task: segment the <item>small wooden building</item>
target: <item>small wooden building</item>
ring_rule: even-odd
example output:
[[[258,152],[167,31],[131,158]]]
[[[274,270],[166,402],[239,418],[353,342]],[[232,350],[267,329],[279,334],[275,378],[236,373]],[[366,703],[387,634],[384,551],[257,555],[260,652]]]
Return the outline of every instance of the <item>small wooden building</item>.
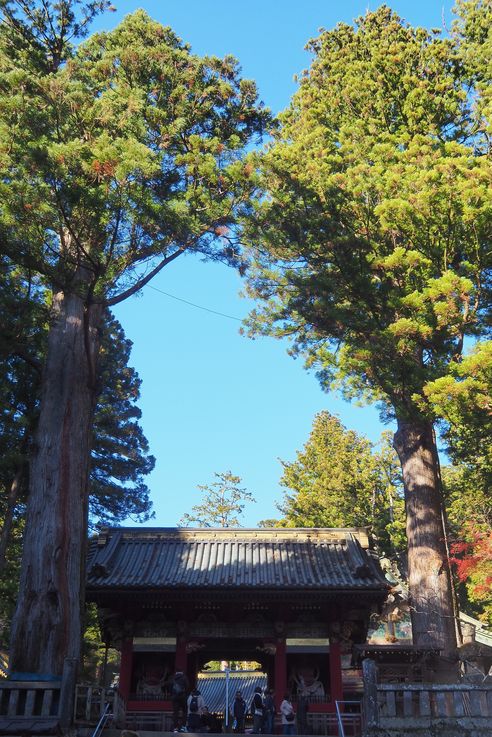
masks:
[[[87,599],[97,604],[104,638],[108,646],[121,649],[120,691],[127,701],[127,710],[170,710],[170,681],[175,670],[184,670],[191,685],[206,663],[213,660],[258,661],[279,704],[286,691],[308,693],[311,712],[333,712],[344,691],[344,665],[349,669],[353,644],[365,642],[371,613],[380,609],[390,587],[369,547],[365,529],[206,529],[202,528],[107,528],[91,541],[88,560]]]

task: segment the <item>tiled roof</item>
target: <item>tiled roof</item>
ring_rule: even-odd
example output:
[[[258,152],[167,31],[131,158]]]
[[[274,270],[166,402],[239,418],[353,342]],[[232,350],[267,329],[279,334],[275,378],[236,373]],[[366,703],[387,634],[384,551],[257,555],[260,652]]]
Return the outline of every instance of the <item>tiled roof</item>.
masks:
[[[361,529],[222,529],[157,528],[108,528],[91,541],[88,562],[88,592],[112,589],[140,590],[216,588],[223,589],[300,589],[323,590],[329,589],[386,590],[389,586],[376,560],[368,549],[367,533]]]
[[[223,713],[225,710],[225,698],[226,682],[225,673],[213,673],[211,674],[199,673],[197,685],[204,699],[206,705],[211,712],[216,712]],[[229,701],[232,711],[232,704],[237,691],[240,691],[248,707],[252,700],[254,694],[255,688],[259,686],[263,691],[267,685],[267,676],[259,672],[237,672],[231,671],[229,678]]]

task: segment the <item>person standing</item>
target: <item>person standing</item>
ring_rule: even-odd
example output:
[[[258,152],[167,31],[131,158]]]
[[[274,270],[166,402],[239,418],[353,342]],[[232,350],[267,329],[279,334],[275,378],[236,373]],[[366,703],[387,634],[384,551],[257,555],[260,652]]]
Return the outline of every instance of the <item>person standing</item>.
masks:
[[[252,733],[256,734],[260,734],[262,730],[263,718],[264,711],[263,704],[263,700],[261,692],[261,687],[256,687],[251,706],[251,712],[253,716],[253,728]]]
[[[185,718],[186,716],[186,708],[188,688],[188,681],[186,676],[181,670],[177,670],[173,677],[171,684],[171,697],[172,703],[174,728],[177,727],[179,714],[180,715]]]
[[[199,732],[201,728],[201,718],[205,705],[203,697],[197,687],[195,687],[190,694],[187,701],[188,714],[187,723],[187,728],[189,732]]]
[[[234,728],[234,732],[240,734],[244,733],[245,729],[246,703],[240,691],[237,691],[233,705]]]
[[[285,693],[284,698],[280,706],[282,729],[282,735],[296,735],[295,715],[294,708],[291,702],[289,693]]]
[[[307,715],[309,704],[308,697],[305,692],[298,693],[297,702],[297,729],[299,734],[303,735],[308,734],[308,726]]]
[[[274,734],[274,720],[275,714],[274,693],[272,689],[266,689],[265,694],[263,705],[264,711],[263,717],[262,734]]]

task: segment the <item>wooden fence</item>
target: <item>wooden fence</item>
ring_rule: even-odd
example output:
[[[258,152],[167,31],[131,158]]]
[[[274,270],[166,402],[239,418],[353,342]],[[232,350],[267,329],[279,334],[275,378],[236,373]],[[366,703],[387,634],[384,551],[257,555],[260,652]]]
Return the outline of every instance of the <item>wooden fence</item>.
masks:
[[[385,729],[398,728],[410,723],[416,727],[427,727],[436,722],[462,723],[464,725],[472,721],[476,724],[490,725],[492,721],[492,686],[483,684],[425,684],[398,683],[382,684],[377,682],[377,669],[373,660],[363,660],[364,684],[364,728],[368,729],[381,727]]]
[[[109,704],[112,721],[115,726],[124,727],[125,723],[126,706],[123,698],[117,689],[113,688],[107,688],[86,684],[77,684],[75,689],[74,710],[73,718],[75,723],[79,724],[96,725],[105,712],[106,705]]]
[[[68,727],[72,720],[74,688],[77,660],[66,658],[64,665],[63,674],[61,680],[45,681],[15,680],[0,680],[0,733],[14,733],[43,732],[47,734],[55,731],[60,727]]]
[[[492,721],[492,686],[486,686],[466,684],[449,685],[425,684],[379,684],[377,688],[378,694],[378,705],[380,718],[399,718],[403,719],[424,717],[437,719],[448,718],[473,717],[486,718]]]

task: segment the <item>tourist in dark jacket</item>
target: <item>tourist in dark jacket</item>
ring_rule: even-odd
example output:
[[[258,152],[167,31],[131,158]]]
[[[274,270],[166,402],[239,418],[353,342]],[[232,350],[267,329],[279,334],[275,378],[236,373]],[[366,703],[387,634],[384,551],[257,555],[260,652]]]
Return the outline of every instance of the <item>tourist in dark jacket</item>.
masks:
[[[236,733],[244,733],[245,729],[246,703],[240,691],[237,691],[235,699],[233,703],[234,731]]]
[[[266,689],[263,702],[264,712],[263,717],[262,734],[274,734],[274,720],[275,714],[274,693],[272,689]]]
[[[251,706],[251,712],[253,716],[253,728],[252,733],[257,734],[261,733],[262,729],[264,709],[263,706],[263,700],[260,687],[256,687]]]
[[[181,670],[177,670],[171,682],[171,697],[172,703],[174,728],[178,727],[178,716],[183,713],[186,718],[188,689],[188,681],[186,676]]]

